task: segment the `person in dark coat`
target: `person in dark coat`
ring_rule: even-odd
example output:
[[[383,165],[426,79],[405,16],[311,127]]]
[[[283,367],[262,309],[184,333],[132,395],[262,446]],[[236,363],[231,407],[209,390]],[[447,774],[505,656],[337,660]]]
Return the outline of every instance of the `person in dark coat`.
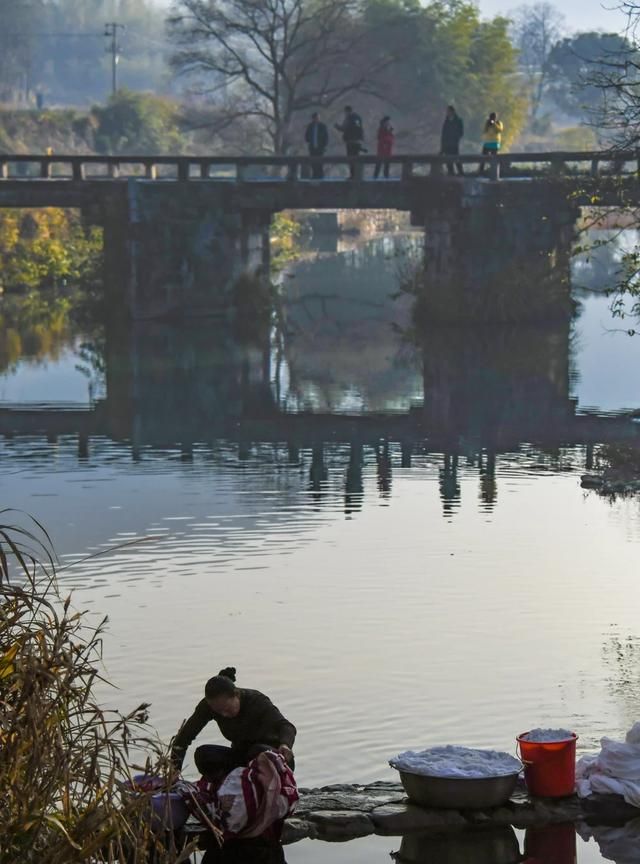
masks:
[[[460,142],[464,134],[464,126],[462,118],[456,112],[454,106],[449,105],[447,109],[446,114],[441,133],[441,149],[440,151],[442,155],[459,155]],[[454,162],[450,160],[447,164],[448,175],[453,176],[454,172]],[[460,176],[464,174],[463,166],[461,162],[457,160],[456,165],[457,172]]]
[[[246,765],[261,752],[274,749],[283,756],[290,766],[294,767],[294,759],[292,750],[296,735],[296,729],[267,697],[259,691],[236,687],[236,669],[230,666],[206,682],[204,698],[198,703],[192,715],[183,723],[173,741],[171,748],[171,760],[176,768],[180,769],[189,745],[209,722],[214,720],[223,736],[231,743],[231,747],[216,745],[202,745],[197,748],[194,755],[195,764],[202,775],[213,780],[225,775],[235,768]]]
[[[310,157],[323,157],[328,145],[328,130],[326,125],[320,121],[319,114],[315,111],[311,116],[311,122],[307,125],[305,133],[305,140],[307,144]],[[323,165],[319,158],[312,165],[312,179],[322,179],[324,175]]]
[[[389,179],[389,159],[393,154],[395,139],[394,131],[389,116],[384,116],[380,122],[377,134],[377,154],[378,160],[375,165],[374,174],[374,178],[377,179],[383,166],[384,178]]]
[[[344,117],[342,123],[335,125],[336,130],[342,133],[343,140],[346,148],[346,153],[348,157],[357,157],[360,152],[366,151],[363,145],[364,133],[362,121],[361,117],[349,105],[344,108]],[[352,159],[349,164],[351,179],[355,174],[355,166]]]

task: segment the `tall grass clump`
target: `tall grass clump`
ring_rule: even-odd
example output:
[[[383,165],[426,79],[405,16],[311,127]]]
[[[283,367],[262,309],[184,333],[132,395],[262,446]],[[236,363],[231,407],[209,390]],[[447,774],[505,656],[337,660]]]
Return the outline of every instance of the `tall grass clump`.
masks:
[[[166,864],[187,860],[188,854],[152,834],[148,794],[130,794],[125,783],[138,771],[159,774],[163,769],[162,749],[146,722],[146,704],[126,714],[106,709],[96,702],[95,687],[100,678],[102,635],[106,620],[93,627],[84,614],[73,610],[69,597],[62,599],[57,588],[53,555],[47,534],[38,523],[11,525],[11,511],[0,511],[0,864],[74,864],[78,862],[156,862]],[[130,764],[142,750],[150,754],[144,767]]]

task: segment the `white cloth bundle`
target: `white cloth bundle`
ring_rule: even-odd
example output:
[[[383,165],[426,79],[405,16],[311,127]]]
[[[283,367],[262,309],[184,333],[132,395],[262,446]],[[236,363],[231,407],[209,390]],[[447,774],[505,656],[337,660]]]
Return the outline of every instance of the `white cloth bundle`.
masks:
[[[636,722],[626,735],[625,742],[616,741],[605,737],[601,739],[601,750],[599,754],[583,756],[576,764],[576,784],[577,792],[580,797],[587,797],[593,793],[616,794],[623,796],[627,803],[640,808],[640,722]]]

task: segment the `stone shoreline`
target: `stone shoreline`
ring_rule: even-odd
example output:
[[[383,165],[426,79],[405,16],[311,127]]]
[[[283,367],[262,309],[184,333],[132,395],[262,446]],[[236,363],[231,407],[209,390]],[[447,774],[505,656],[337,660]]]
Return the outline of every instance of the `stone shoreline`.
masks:
[[[626,803],[620,795],[595,795],[582,800],[576,796],[560,799],[530,799],[523,784],[519,785],[509,801],[502,807],[485,810],[464,810],[428,809],[409,803],[401,783],[379,781],[368,785],[347,784],[300,790],[300,798],[295,815],[285,823],[283,842],[288,844],[304,839],[318,839],[330,841],[346,841],[374,834],[394,836],[417,832],[457,832],[469,829],[511,826],[517,829],[551,824],[584,822],[589,825],[622,825],[640,815],[640,810]]]

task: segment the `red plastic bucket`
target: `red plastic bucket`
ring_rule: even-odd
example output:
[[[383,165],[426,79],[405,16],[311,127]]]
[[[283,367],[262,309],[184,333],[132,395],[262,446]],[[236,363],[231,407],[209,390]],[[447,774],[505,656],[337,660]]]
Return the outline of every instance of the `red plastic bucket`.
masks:
[[[529,733],[525,732],[517,737],[520,755],[525,767],[525,780],[529,793],[534,796],[545,797],[565,797],[573,794],[575,790],[575,759],[577,736],[574,732],[569,740],[539,742],[529,741],[525,739]]]

